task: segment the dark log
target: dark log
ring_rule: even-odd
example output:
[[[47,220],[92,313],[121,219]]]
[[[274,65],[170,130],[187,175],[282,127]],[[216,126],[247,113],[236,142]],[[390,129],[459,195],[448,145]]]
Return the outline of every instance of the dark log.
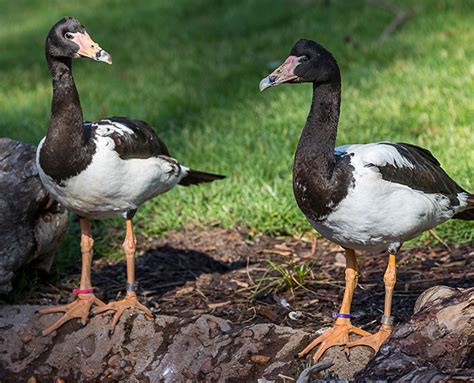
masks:
[[[153,321],[146,320],[143,315],[134,314],[122,317],[113,335],[109,336],[110,316],[94,316],[88,325],[82,328],[77,322],[70,322],[48,337],[38,336],[38,331],[57,319],[58,315],[39,317],[34,313],[38,306],[5,306],[0,308],[0,379],[2,383],[24,381],[32,376],[39,382],[50,382],[60,378],[67,382],[102,381],[147,382],[176,382],[213,381],[256,382],[261,376],[273,381],[280,374],[291,377],[297,375],[298,363],[294,356],[308,336],[304,331],[270,324],[258,324],[246,326],[230,323],[220,318],[209,315],[201,315],[189,320],[160,315]]]
[[[464,289],[459,289],[443,286],[435,286],[425,291],[418,299],[415,306],[415,312],[408,322],[397,327],[388,342],[382,346],[379,352],[356,377],[357,381],[377,380],[381,379],[391,381],[416,382],[435,382],[472,381],[474,374],[473,344],[474,336],[474,288]]]
[[[365,347],[352,348],[348,360],[340,347],[334,347],[325,354],[324,359],[331,358],[334,364],[323,360],[319,368],[307,369],[308,364],[295,356],[314,335],[302,330],[268,323],[252,324],[232,323],[221,318],[205,314],[186,319],[161,315],[148,322],[143,315],[129,312],[122,317],[113,335],[109,335],[110,315],[94,316],[85,328],[76,321],[70,321],[50,336],[44,338],[38,333],[59,318],[59,314],[40,317],[35,313],[39,306],[6,306],[0,307],[0,379],[2,383],[24,381],[33,377],[37,383],[61,380],[65,382],[94,382],[99,381],[116,382],[255,382],[290,381],[309,382],[330,372],[332,377],[349,379],[366,365],[373,353]],[[396,328],[392,339],[356,378],[356,382],[378,379],[392,381],[434,381],[467,375],[469,349],[468,337],[472,332],[472,301],[474,289],[462,291],[448,288],[453,294],[441,297],[431,289],[420,297],[418,311],[409,322]],[[324,373],[315,371],[325,369]]]
[[[65,235],[67,226],[67,214],[50,196],[41,183],[35,163],[36,147],[1,137],[0,142],[0,293],[8,293],[11,289],[11,282],[16,271],[27,264],[32,264],[36,267],[46,271],[50,270],[54,255]]]

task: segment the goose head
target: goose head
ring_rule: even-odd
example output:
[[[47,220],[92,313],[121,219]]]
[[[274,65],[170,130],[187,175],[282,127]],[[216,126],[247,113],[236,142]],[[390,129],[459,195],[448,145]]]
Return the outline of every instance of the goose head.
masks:
[[[65,17],[59,21],[52,27],[47,36],[46,43],[46,54],[52,57],[61,58],[73,58],[86,57],[96,61],[101,61],[112,65],[112,59],[111,55],[101,48],[98,44],[93,41],[82,24],[77,19],[70,17]]]
[[[259,87],[261,91],[271,87],[286,83],[299,83],[310,82],[318,85],[334,81],[340,79],[340,72],[334,57],[323,47],[315,41],[304,39],[300,39],[294,44],[288,57],[282,64],[269,75],[261,80]]]

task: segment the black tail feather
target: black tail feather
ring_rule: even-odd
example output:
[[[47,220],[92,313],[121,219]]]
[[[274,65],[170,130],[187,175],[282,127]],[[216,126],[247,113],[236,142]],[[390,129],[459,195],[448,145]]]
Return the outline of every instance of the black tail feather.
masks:
[[[189,169],[186,176],[178,183],[183,186],[188,186],[203,183],[207,183],[211,182],[215,180],[223,179],[226,177],[222,175],[215,174]]]
[[[461,212],[454,215],[453,218],[456,219],[466,220],[469,221],[474,220],[474,195],[472,194],[468,194],[467,203],[467,209]]]

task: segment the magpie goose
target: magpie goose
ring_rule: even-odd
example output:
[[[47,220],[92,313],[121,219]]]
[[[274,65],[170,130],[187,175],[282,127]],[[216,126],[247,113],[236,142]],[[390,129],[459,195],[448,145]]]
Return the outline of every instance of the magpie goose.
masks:
[[[125,308],[143,312],[147,318],[152,318],[152,312],[137,301],[134,265],[136,239],[133,232],[132,219],[138,207],[146,201],[166,192],[178,184],[185,186],[221,179],[225,176],[197,171],[181,165],[171,156],[165,144],[156,134],[153,128],[145,122],[123,117],[113,117],[94,122],[84,122],[79,97],[72,74],[72,58],[85,57],[112,64],[112,57],[93,41],[79,21],[69,16],[58,21],[48,33],[45,48],[46,58],[53,84],[53,93],[51,115],[46,137],[41,140],[37,150],[37,165],[42,182],[55,199],[80,218],[81,234],[82,269],[80,287],[74,291],[78,299],[67,305],[41,310],[40,314],[65,312],[60,319],[42,333],[48,335],[70,319],[79,318],[85,324],[92,306],[96,304],[95,314],[111,310],[115,311],[111,326],[112,333]],[[124,299],[106,305],[94,295],[90,278],[93,243],[89,220],[109,218],[120,214],[126,219],[126,234],[123,246],[127,263],[127,292]]]
[[[428,150],[411,144],[386,142],[346,145],[335,148],[341,98],[341,76],[336,60],[326,49],[314,41],[301,39],[294,45],[288,58],[272,73],[260,82],[260,90],[286,83],[313,83],[312,104],[296,150],[293,171],[293,189],[297,204],[313,227],[325,237],[345,248],[346,262],[346,287],[340,312],[335,314],[335,326],[318,337],[298,355],[303,356],[319,345],[312,359],[316,362],[330,346],[345,344],[349,347],[365,345],[377,351],[381,345],[391,334],[393,323],[391,305],[396,276],[395,257],[402,243],[451,218],[474,220],[474,197],[450,178]],[[355,250],[383,250],[388,252],[389,260],[384,278],[385,290],[385,303],[380,330],[373,335],[350,324],[350,308],[358,273]],[[349,332],[363,337],[353,342],[349,342]]]

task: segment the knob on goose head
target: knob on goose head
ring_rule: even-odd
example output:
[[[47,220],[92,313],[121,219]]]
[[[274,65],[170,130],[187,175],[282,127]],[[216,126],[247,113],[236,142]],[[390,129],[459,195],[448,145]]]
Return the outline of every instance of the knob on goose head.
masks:
[[[262,91],[270,87],[279,85],[285,83],[294,83],[311,82],[318,85],[335,81],[340,81],[340,72],[335,59],[327,50],[315,41],[304,39],[300,39],[295,44],[291,50],[289,57],[274,71],[268,76],[261,80],[260,85],[260,90]]]
[[[93,41],[82,24],[77,19],[70,17],[65,17],[59,21],[52,27],[47,36],[45,50],[47,56],[58,58],[73,58],[86,57],[96,61],[105,62],[112,65],[112,59],[111,55],[101,48],[98,44]]]

